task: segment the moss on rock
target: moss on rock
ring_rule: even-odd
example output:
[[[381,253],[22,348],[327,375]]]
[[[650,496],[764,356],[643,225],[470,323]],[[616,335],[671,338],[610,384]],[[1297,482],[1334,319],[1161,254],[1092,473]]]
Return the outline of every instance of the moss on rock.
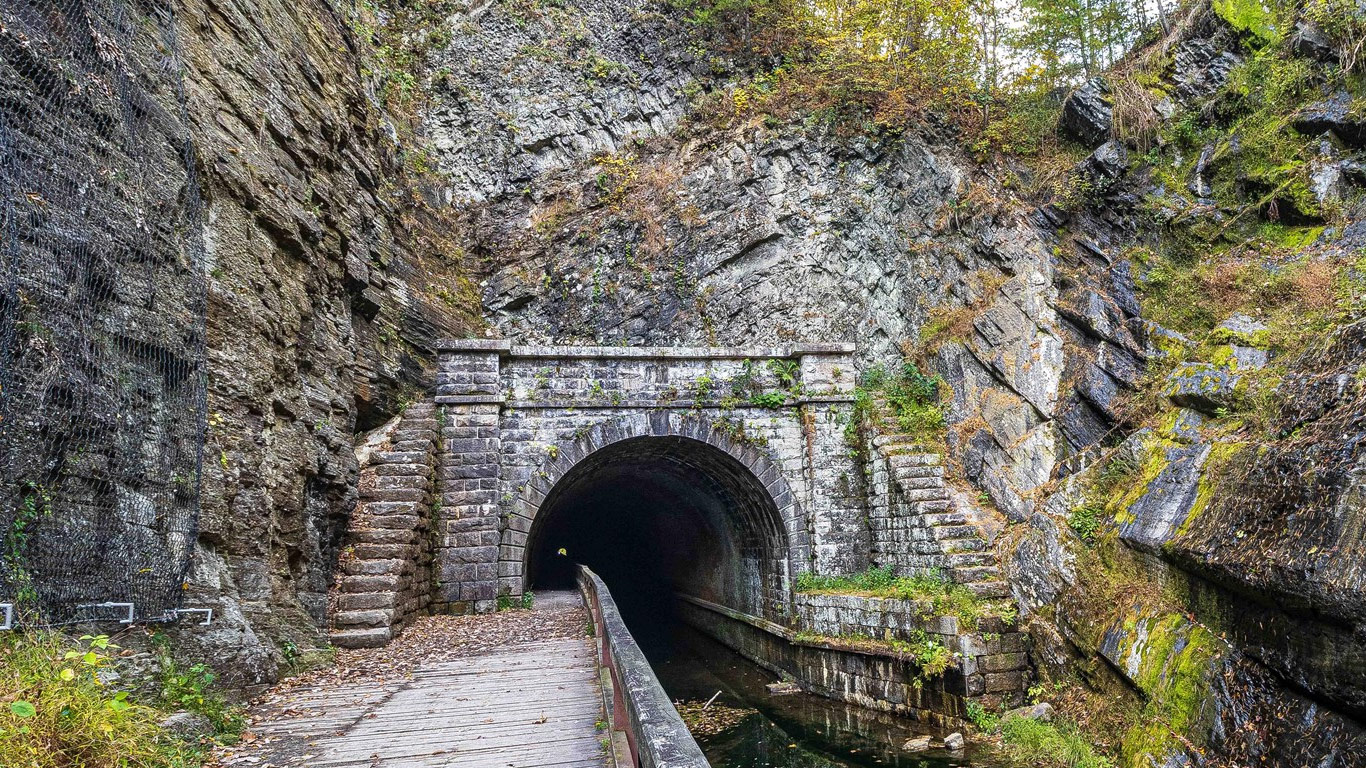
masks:
[[[1140,620],[1142,642],[1131,641],[1125,658],[1130,662],[1131,680],[1149,698],[1140,717],[1124,738],[1120,765],[1146,768],[1154,758],[1159,760],[1192,747],[1204,746],[1214,722],[1214,699],[1211,693],[1216,660],[1223,651],[1223,644],[1204,626],[1192,623],[1179,614],[1167,614]]]

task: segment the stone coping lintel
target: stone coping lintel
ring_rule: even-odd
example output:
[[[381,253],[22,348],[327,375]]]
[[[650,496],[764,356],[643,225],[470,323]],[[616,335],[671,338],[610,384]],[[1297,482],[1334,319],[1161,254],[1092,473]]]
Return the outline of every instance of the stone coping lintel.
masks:
[[[790,358],[805,355],[846,355],[855,352],[854,343],[809,343],[795,344],[788,347],[681,347],[635,346],[515,345],[505,339],[443,339],[438,341],[437,348],[439,352],[493,352],[515,358],[605,358],[722,359],[751,359]]]

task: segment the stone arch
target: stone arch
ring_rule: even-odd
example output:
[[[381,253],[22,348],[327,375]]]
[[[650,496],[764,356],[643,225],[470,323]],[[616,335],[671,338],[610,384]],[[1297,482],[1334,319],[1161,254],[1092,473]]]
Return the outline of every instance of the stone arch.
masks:
[[[695,414],[657,411],[637,415],[615,416],[579,431],[574,438],[557,443],[547,451],[547,457],[514,496],[510,516],[502,534],[499,561],[501,591],[516,595],[529,588],[538,526],[544,520],[543,510],[553,508],[568,484],[625,456],[670,462],[693,471],[699,483],[731,497],[741,548],[760,548],[763,562],[759,594],[735,608],[770,614],[790,601],[792,578],[810,562],[810,539],[802,507],[779,466],[764,450],[737,439]]]

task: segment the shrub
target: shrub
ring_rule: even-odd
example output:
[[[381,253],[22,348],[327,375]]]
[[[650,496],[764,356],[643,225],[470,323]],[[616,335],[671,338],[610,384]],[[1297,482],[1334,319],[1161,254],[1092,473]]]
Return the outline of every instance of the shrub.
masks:
[[[185,743],[158,727],[164,713],[101,681],[100,672],[107,666],[111,652],[117,648],[106,636],[85,636],[76,645],[56,633],[20,633],[0,639],[0,751],[6,765],[25,768],[111,767],[136,766],[148,768],[200,765],[205,751],[198,746]]]
[[[231,734],[240,731],[243,723],[240,713],[226,701],[214,687],[216,674],[203,663],[182,668],[166,656],[163,661],[161,685],[161,700],[166,709],[185,710],[203,715],[213,724],[215,731],[221,734]]]
[[[891,639],[887,641],[893,650],[909,657],[914,660],[919,669],[919,673],[913,684],[918,688],[921,682],[943,674],[953,662],[955,655],[950,649],[931,637],[922,630],[912,630],[910,641]]]
[[[1040,68],[1030,66],[1012,86],[1012,96],[1002,99],[1001,107],[988,122],[972,148],[979,159],[998,153],[1028,157],[1034,157],[1046,150],[1054,149],[1058,142],[1057,124],[1061,111],[1062,100],[1046,81]]]
[[[1258,0],[1212,0],[1212,6],[1216,13],[1236,29],[1249,34],[1262,43],[1271,43],[1279,39],[1274,11]]]
[[[1084,504],[1073,509],[1069,515],[1068,526],[1084,541],[1091,542],[1101,526],[1101,518],[1102,510],[1090,504]]]
[[[880,366],[874,366],[867,371],[855,393],[855,421],[879,415],[877,399],[881,398],[900,430],[926,441],[939,440],[942,436],[946,422],[940,399],[942,380],[936,375],[924,375],[914,363],[905,362],[899,370],[893,373]]]
[[[772,393],[757,393],[750,396],[750,402],[754,405],[765,408],[775,409],[783,406],[787,400],[787,395],[782,392],[774,392]]]
[[[498,611],[516,610],[530,610],[534,604],[534,594],[530,591],[525,591],[519,596],[514,596],[507,594],[498,595],[496,602],[496,607]]]
[[[980,730],[988,733],[996,731],[1000,723],[1000,716],[996,713],[988,711],[979,701],[968,701],[966,705],[966,719]]]

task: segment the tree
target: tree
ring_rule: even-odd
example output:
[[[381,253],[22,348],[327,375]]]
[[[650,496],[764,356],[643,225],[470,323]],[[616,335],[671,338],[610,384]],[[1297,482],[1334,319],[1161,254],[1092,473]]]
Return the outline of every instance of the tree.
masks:
[[[1011,42],[1027,62],[1041,66],[1054,86],[1068,86],[1081,77],[1089,77],[1110,66],[1123,56],[1148,27],[1148,0],[1021,0],[1020,11],[1022,22]],[[1165,26],[1166,12],[1161,0],[1150,0],[1155,3],[1157,21]]]

